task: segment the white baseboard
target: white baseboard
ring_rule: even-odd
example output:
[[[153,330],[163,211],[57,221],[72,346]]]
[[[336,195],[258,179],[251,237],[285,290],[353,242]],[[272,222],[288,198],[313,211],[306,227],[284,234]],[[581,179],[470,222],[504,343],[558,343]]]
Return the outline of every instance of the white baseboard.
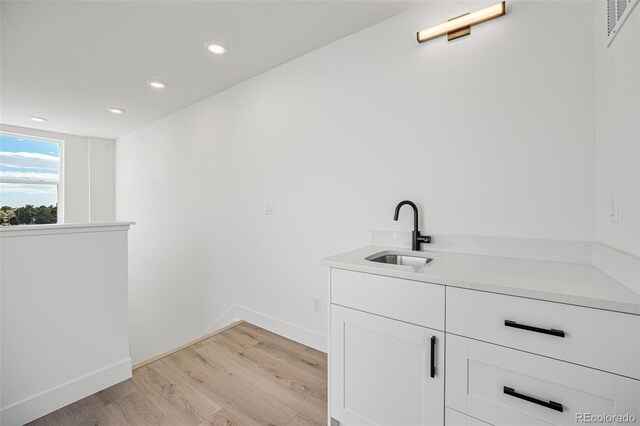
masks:
[[[327,349],[327,337],[315,332],[265,314],[260,313],[245,307],[237,305],[233,305],[201,335],[209,334],[229,325],[237,321],[243,320],[282,336],[318,350],[326,353]]]
[[[242,320],[242,319],[237,312],[237,305],[232,305],[212,324],[199,336],[202,337],[214,333],[234,323]]]
[[[90,373],[58,386],[45,391],[2,408],[0,412],[0,425],[5,426],[20,426],[39,418],[47,414],[131,377],[131,358],[121,361]]]

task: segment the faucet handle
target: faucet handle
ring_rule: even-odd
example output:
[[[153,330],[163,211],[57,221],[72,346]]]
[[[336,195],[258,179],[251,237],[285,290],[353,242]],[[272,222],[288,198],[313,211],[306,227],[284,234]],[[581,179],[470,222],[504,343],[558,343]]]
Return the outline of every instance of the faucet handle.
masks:
[[[417,230],[412,232],[412,250],[416,251],[420,251],[421,247],[422,244],[427,243],[431,243],[431,238],[430,236],[422,235],[421,236],[420,231]]]
[[[420,235],[420,233],[417,238],[420,243],[427,243],[427,244],[431,243],[431,236],[424,235]]]

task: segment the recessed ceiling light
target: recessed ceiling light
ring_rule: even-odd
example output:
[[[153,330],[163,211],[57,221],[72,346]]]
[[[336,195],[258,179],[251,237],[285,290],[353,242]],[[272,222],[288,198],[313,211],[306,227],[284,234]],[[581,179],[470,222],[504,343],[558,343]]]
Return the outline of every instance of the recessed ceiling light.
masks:
[[[154,88],[161,89],[166,87],[167,85],[167,83],[161,80],[147,80],[147,84]]]
[[[35,116],[31,116],[29,117],[32,121],[41,122],[47,121],[47,119],[42,117]]]
[[[109,107],[108,110],[113,113],[116,114],[122,114],[126,111],[125,110],[121,108]]]
[[[227,48],[226,47],[223,43],[217,42],[207,42],[206,44],[205,42],[205,47],[212,53],[217,55],[221,55],[226,53],[227,52]]]

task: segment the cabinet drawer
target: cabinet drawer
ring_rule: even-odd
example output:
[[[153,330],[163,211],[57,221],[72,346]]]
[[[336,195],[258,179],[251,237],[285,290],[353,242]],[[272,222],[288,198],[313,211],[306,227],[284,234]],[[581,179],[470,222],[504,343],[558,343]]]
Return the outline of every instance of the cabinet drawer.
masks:
[[[494,426],[487,423],[461,413],[450,408],[446,407],[445,410],[445,426]]]
[[[640,417],[638,401],[640,397],[640,381],[520,351],[448,334],[447,338],[446,367],[447,382],[445,404],[449,407],[497,426],[540,425],[574,425],[583,413],[599,415]]]
[[[635,378],[640,380],[640,316],[619,313],[583,307],[449,287],[446,296],[447,332],[502,345]]]
[[[368,312],[387,317],[439,330],[444,330],[445,290],[443,286],[420,282],[331,268],[331,303]]]

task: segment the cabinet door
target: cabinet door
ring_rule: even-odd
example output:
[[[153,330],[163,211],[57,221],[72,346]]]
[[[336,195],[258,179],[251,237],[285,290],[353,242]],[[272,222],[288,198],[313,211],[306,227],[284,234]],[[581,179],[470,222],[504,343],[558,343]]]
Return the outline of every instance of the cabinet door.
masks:
[[[419,425],[444,425],[444,334],[438,331],[338,306],[331,305],[331,416],[345,425],[400,425],[404,426]]]

